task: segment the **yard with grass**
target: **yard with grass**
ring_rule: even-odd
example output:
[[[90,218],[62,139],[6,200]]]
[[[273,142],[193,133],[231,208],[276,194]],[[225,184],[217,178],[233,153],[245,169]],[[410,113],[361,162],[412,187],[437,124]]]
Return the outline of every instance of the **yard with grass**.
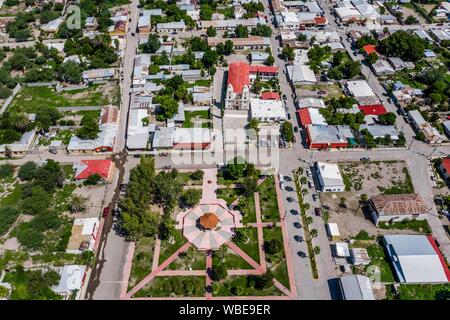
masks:
[[[386,299],[389,300],[448,300],[450,295],[450,284],[449,283],[445,284],[401,284],[398,289],[398,296],[395,296],[390,287],[387,291]]]
[[[287,288],[289,289],[289,279],[287,271],[287,265],[286,263],[284,247],[282,248],[284,249],[272,254],[266,252],[266,258],[267,262],[271,265],[270,269],[272,272],[275,278]],[[274,227],[270,228],[263,228],[264,241],[269,241],[273,239],[277,239],[281,243],[283,243],[282,231],[280,227]]]
[[[258,242],[257,233],[257,229],[253,227],[249,227],[245,228],[240,228],[236,230],[236,234],[234,242],[241,249],[254,260],[258,263],[260,263],[259,249]],[[237,238],[240,234],[244,234],[244,241],[238,241]]]
[[[194,179],[197,177],[193,176],[193,172],[179,172],[178,175],[178,180],[184,185],[202,185],[203,181],[202,179]]]
[[[226,246],[223,246],[220,250],[213,252],[213,267],[221,264],[225,265],[227,270],[242,269],[253,269],[253,267],[249,264],[240,256],[234,252]]]
[[[256,218],[255,201],[254,196],[244,196],[240,198],[237,206],[236,209],[242,212],[243,220],[241,221],[245,224],[248,223],[252,223],[256,222]]]
[[[154,249],[154,244],[155,240],[151,237],[144,237],[137,241],[136,243],[131,272],[129,282],[129,290],[151,272],[152,266],[153,257]]]
[[[159,259],[159,265],[163,262],[179,249],[182,245],[186,243],[187,241],[182,234],[181,230],[176,230],[171,234],[173,234],[173,238],[166,240],[162,240],[161,243],[161,247]]]
[[[243,194],[243,190],[240,188],[220,188],[222,189],[217,189],[217,197],[226,201],[229,206],[232,202],[233,202],[240,196]]]
[[[377,244],[372,243],[367,245],[366,248],[369,256],[371,260],[370,264],[366,266],[357,266],[353,267],[354,273],[361,274],[366,274],[368,269],[371,267],[376,266],[380,269],[380,282],[394,282],[395,280],[390,265],[390,263],[384,251],[384,248]]]
[[[61,107],[92,106],[103,106],[113,103],[115,99],[115,86],[107,85],[94,85],[86,89],[62,92],[58,93],[51,87],[28,87],[24,86],[16,96],[9,107],[9,110],[21,111],[29,113],[35,113],[41,106],[47,106],[56,108]]]
[[[262,220],[265,221],[279,221],[280,218],[279,215],[277,197],[275,189],[275,182],[273,176],[269,176],[259,185],[258,189],[259,191]]]
[[[185,120],[183,124],[183,128],[193,128],[195,123],[196,122],[201,123],[201,127],[204,128],[209,128],[210,126],[210,115],[209,110],[202,110],[200,111],[185,111]]]
[[[167,276],[169,277],[162,276],[155,278],[141,290],[136,293],[133,297],[200,297],[204,296],[205,282],[205,277],[197,276]]]
[[[427,221],[428,220],[418,220],[414,219],[410,220],[406,219],[405,220],[397,222],[389,223],[385,222],[381,222],[377,225],[382,229],[388,229],[407,230],[411,230],[415,231],[419,233],[431,234],[431,229]]]
[[[279,295],[283,295],[274,285],[270,285],[268,288],[262,289],[255,289],[251,280],[252,276],[229,276],[224,281],[213,283],[213,296],[260,296]]]

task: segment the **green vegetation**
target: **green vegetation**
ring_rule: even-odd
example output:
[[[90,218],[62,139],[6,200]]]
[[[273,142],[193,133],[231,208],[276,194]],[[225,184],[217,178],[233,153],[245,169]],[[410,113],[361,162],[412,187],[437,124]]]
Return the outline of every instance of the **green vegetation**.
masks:
[[[411,177],[406,167],[404,167],[402,171],[404,174],[405,178],[403,181],[400,177],[398,180],[393,179],[391,182],[393,186],[387,188],[378,186],[378,188],[382,194],[409,194],[414,193],[414,188]]]
[[[217,190],[217,197],[226,201],[228,205],[232,205],[230,204],[235,201],[237,198],[243,194],[243,192],[242,188],[222,188]]]
[[[195,276],[169,277],[157,277],[153,280],[146,286],[142,290],[138,291],[134,297],[165,297],[169,296],[182,297],[197,297],[204,296],[205,277]]]
[[[153,237],[142,237],[136,244],[133,260],[131,272],[129,282],[129,289],[135,285],[151,272],[152,268],[153,257],[154,249],[154,242],[155,242]]]
[[[381,53],[390,56],[399,57],[406,61],[417,61],[423,57],[423,53],[425,49],[425,43],[420,38],[405,31],[399,30],[392,34],[386,38],[380,41],[378,49]]]
[[[405,219],[405,220],[397,222],[390,223],[384,222],[380,222],[378,226],[383,229],[389,229],[408,230],[412,230],[421,233],[431,234],[431,229],[427,221],[428,220],[418,220],[414,219],[410,220],[409,219]]]
[[[394,282],[394,277],[391,270],[390,263],[383,249],[380,245],[376,244],[372,244],[367,247],[368,254],[371,259],[370,264],[364,267],[362,274],[366,274],[369,267],[375,266],[379,268],[380,272],[380,282]],[[357,270],[356,266],[357,273],[361,273],[361,270]]]
[[[344,53],[339,51],[334,54],[331,61],[332,67],[328,72],[328,77],[332,79],[338,80],[345,79],[350,79],[355,77],[359,75],[361,71],[361,66],[359,62],[353,60],[349,57],[347,53]]]
[[[12,101],[11,106],[7,109],[19,112],[20,111],[30,113],[34,113],[44,105],[52,108],[61,107],[93,106],[103,106],[112,102],[104,92],[102,92],[103,86],[92,86],[86,89],[70,91],[62,93],[58,93],[51,87],[26,87],[25,85]]]
[[[183,124],[183,128],[193,128],[195,123],[191,120],[196,119],[202,119],[201,126],[204,128],[209,128],[210,126],[210,122],[208,121],[202,121],[204,120],[208,120],[210,119],[210,115],[209,110],[204,110],[200,111],[185,111],[185,121]]]
[[[350,109],[356,102],[355,98],[343,96],[337,99],[335,98],[330,99],[327,103],[327,107],[319,110],[329,125],[349,125],[352,129],[357,130],[361,124],[365,123],[364,116],[363,112],[353,113],[346,113],[338,112],[342,109]]]
[[[12,300],[59,300],[63,298],[54,292],[51,288],[52,285],[57,285],[60,278],[59,274],[54,271],[48,271],[44,273],[41,271],[26,271],[20,266],[13,272],[8,272],[5,277],[4,281],[13,284],[13,289],[11,297]]]
[[[273,177],[274,176],[270,176],[265,179],[258,187],[260,198],[260,203],[262,219],[264,221],[279,221],[279,211],[276,191],[275,190],[275,181]]]
[[[388,290],[387,297],[388,300],[449,300],[450,296],[450,284],[400,284],[398,291],[398,296],[393,296],[392,290]]]
[[[271,271],[277,280],[279,280],[286,288],[290,289],[289,282],[289,278],[287,273],[287,269],[285,257],[285,249],[283,244],[283,240],[282,231],[280,227],[274,227],[270,228],[263,228],[264,240],[264,248],[266,255],[266,260],[272,264]]]

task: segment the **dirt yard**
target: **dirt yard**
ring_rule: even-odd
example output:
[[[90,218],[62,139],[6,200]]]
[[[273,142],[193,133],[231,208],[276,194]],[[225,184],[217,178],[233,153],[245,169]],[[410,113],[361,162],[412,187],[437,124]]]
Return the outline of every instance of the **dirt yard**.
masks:
[[[322,204],[330,207],[329,211],[330,215],[329,222],[333,222],[338,224],[342,239],[349,237],[355,236],[363,229],[373,236],[379,234],[379,231],[373,223],[368,212],[363,212],[360,202],[362,198],[370,199],[371,196],[387,192],[393,192],[401,190],[407,186],[412,187],[408,180],[409,175],[406,163],[402,161],[388,161],[384,162],[350,162],[339,164],[347,189],[347,191],[342,193],[321,193],[320,197]]]

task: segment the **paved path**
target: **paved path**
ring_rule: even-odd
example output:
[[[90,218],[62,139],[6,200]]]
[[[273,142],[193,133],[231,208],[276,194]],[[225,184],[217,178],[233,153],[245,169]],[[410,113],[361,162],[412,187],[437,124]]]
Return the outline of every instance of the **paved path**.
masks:
[[[202,188],[202,197],[201,202],[205,202],[217,199],[217,195],[216,192],[218,187],[217,184],[217,169],[203,169],[204,172]]]
[[[212,252],[208,252],[206,256],[206,270],[212,270],[213,265],[212,258]],[[210,276],[211,275],[207,273],[205,284],[206,284],[206,288],[210,288],[212,285],[212,280]],[[205,294],[206,299],[209,300],[212,298],[212,291],[208,291],[208,289]]]
[[[171,263],[179,257],[180,253],[181,253],[187,250],[191,245],[191,243],[187,242],[175,252],[172,255],[159,265],[157,269],[153,271],[142,280],[126,294],[126,298],[131,298],[134,294],[140,290],[156,276],[158,275],[158,273],[164,269]]]
[[[160,237],[156,237],[154,249],[154,252],[152,264],[152,272],[156,270],[158,268],[159,260],[161,245],[161,239],[158,238]]]
[[[257,223],[256,224],[258,241],[258,245],[260,260],[261,267],[264,271],[264,273],[267,269],[266,263],[265,252],[263,249],[263,244],[264,240],[263,231],[264,224],[262,223],[261,214],[259,195],[259,192],[255,192],[254,195],[255,208],[256,218]]]

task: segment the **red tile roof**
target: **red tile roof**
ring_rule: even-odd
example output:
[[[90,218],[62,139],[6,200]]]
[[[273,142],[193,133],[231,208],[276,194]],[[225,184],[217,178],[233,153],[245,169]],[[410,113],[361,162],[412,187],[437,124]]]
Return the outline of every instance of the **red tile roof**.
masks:
[[[445,157],[447,158],[442,159],[442,164],[441,164],[442,166],[449,175],[450,175],[450,157]]]
[[[84,170],[75,177],[75,179],[86,179],[91,175],[96,173],[98,174],[105,179],[108,179],[110,174],[112,162],[111,160],[83,160],[81,161],[85,166]]]
[[[450,271],[448,266],[437,244],[435,239],[430,235],[428,235],[427,238],[434,250],[438,256],[440,260],[442,266],[446,275],[448,281],[450,281]]]
[[[255,65],[253,66],[249,66],[249,72],[252,73],[272,73],[276,74],[278,73],[278,69],[277,67],[269,66],[259,66]]]
[[[228,74],[228,80],[227,85],[231,84],[233,87],[233,91],[236,93],[242,93],[242,91],[245,85],[249,85],[250,82],[249,77],[249,68],[250,68],[248,64],[244,62],[234,62],[229,65]]]
[[[267,91],[268,92],[264,92],[261,94],[261,98],[264,100],[280,100],[280,97],[278,93],[277,92],[273,92]]]
[[[322,25],[327,23],[325,22],[327,22],[326,17],[321,16],[319,17],[315,17],[314,20],[315,18],[315,23],[318,24]]]
[[[377,53],[376,46],[371,44],[366,44],[368,45],[363,46],[363,49],[367,56],[368,55],[372,53]]]
[[[301,125],[304,126],[312,124],[312,121],[309,112],[308,108],[301,108],[303,109],[299,109],[297,112]]]
[[[388,112],[382,104],[375,104],[377,105],[373,105],[359,106],[360,111],[366,115],[380,115],[385,114]]]

